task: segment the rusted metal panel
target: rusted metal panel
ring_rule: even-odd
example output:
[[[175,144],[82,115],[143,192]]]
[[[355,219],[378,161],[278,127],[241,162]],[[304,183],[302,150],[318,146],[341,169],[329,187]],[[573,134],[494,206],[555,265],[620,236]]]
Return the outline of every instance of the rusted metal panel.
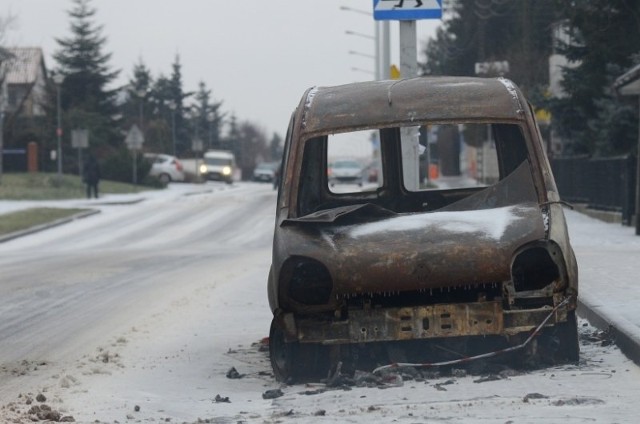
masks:
[[[402,123],[429,121],[444,121],[463,118],[474,120],[509,119],[524,120],[524,107],[519,90],[496,79],[453,77],[422,77],[396,81],[372,81],[332,87],[319,87],[310,91],[299,107],[303,110],[302,119],[302,126],[304,133],[335,131],[357,128],[393,126]]]
[[[505,281],[510,278],[510,267],[514,251],[522,245],[545,237],[545,228],[540,208],[536,203],[523,201],[535,197],[530,174],[526,167],[522,167],[502,183],[504,190],[499,187],[471,198],[467,198],[440,211],[413,214],[384,216],[381,212],[375,220],[375,212],[367,209],[362,217],[356,216],[357,224],[343,225],[337,216],[344,216],[334,210],[297,220],[288,220],[288,224],[279,229],[279,238],[276,248],[282,246],[281,258],[293,254],[312,257],[330,266],[330,271],[335,283],[333,297],[349,294],[365,294],[428,289]],[[513,201],[524,202],[512,206],[498,207]],[[499,206],[486,209],[485,203]],[[519,198],[508,198],[516,193]]]
[[[374,309],[349,311],[349,325],[351,342],[363,342],[401,340],[407,340],[468,335],[500,334],[502,330],[502,310],[500,302],[493,302],[424,306],[405,308],[391,308],[380,311]]]
[[[540,324],[551,311],[552,307],[509,311],[503,309],[500,301],[492,301],[462,304],[449,304],[404,308],[391,308],[350,311],[348,320],[323,321],[310,318],[300,318],[297,322],[298,339],[303,343],[340,344],[429,339],[448,337],[501,335],[508,336],[530,331]],[[559,309],[549,321],[547,326],[567,320],[567,306]]]

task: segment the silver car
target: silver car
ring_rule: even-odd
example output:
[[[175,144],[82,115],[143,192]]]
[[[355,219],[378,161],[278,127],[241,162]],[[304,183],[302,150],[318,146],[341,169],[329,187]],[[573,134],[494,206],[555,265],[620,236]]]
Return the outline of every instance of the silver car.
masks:
[[[336,160],[331,163],[328,168],[328,173],[329,183],[334,186],[337,183],[346,183],[362,185],[363,173],[363,168],[356,160],[346,159],[339,159],[341,160]]]
[[[166,184],[170,182],[181,182],[185,181],[185,175],[183,165],[177,157],[165,154],[148,153],[144,154],[145,159],[151,161],[152,165],[149,174],[150,176],[158,179],[161,183]]]

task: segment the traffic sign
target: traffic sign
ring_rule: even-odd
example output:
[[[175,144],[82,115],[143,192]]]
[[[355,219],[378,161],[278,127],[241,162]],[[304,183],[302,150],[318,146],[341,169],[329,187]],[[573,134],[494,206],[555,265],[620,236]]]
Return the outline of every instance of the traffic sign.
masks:
[[[130,150],[137,150],[141,149],[144,142],[144,136],[141,130],[134,123],[128,132],[126,137],[125,142]]]
[[[442,0],[373,0],[374,11],[373,14],[375,20],[410,20],[433,19],[442,19]]]
[[[84,129],[73,129],[71,136],[71,143],[72,147],[77,148],[88,148],[89,144],[89,135],[88,130]]]
[[[401,75],[400,69],[394,64],[390,66],[390,78],[394,80],[396,80],[400,79]]]

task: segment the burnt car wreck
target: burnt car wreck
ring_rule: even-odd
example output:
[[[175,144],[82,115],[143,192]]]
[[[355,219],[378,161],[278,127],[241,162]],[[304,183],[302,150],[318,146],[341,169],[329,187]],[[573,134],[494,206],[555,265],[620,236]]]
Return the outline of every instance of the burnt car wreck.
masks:
[[[578,282],[576,259],[569,241],[563,209],[531,107],[516,86],[507,79],[426,77],[395,81],[379,81],[308,89],[292,116],[287,134],[278,199],[268,294],[273,317],[270,334],[270,358],[276,378],[288,382],[324,374],[333,366],[374,368],[384,363],[409,362],[425,364],[466,358],[527,343],[510,358],[524,362],[532,357],[547,363],[579,360],[576,313]],[[363,161],[376,168],[366,184],[331,186],[327,174],[328,163],[346,152],[353,157],[349,145],[358,144]]]

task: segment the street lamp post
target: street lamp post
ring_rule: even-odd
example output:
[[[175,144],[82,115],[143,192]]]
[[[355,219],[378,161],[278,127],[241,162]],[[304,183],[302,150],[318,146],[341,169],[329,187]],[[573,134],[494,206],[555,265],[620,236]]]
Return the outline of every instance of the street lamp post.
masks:
[[[144,99],[147,92],[143,87],[139,89],[135,90],[135,94],[139,97],[139,122],[141,137],[144,142],[143,112],[144,110],[143,107]],[[137,183],[137,148],[132,148],[133,156],[133,184],[136,185]]]
[[[207,113],[208,129],[208,149],[212,149],[212,125],[215,119],[215,115],[212,110]]]
[[[356,51],[350,50],[347,52],[352,55],[354,55],[375,59],[375,56],[369,54]]]
[[[65,78],[63,74],[59,73],[53,75],[53,80],[56,85],[57,101],[57,126],[56,130],[57,140],[57,173],[59,179],[62,174],[62,135],[61,112],[61,86]]]
[[[365,73],[372,75],[376,75],[372,71],[356,67],[351,67],[351,70],[354,71]]]
[[[176,156],[176,139],[175,118],[175,112],[177,107],[176,103],[173,100],[169,101],[168,106],[171,111],[172,117],[172,137],[173,155]]]
[[[3,133],[4,127],[4,100],[5,96],[3,94],[2,86],[0,86],[0,183],[1,183],[3,171],[3,161],[4,157],[3,153],[4,145]]]
[[[388,79],[390,75],[390,48],[389,21],[381,21],[383,22],[374,21],[374,28],[375,36],[373,38],[375,42],[375,76],[376,80],[384,79]],[[341,5],[340,10],[353,12],[371,17],[374,15],[371,12]],[[352,33],[351,31],[347,31],[348,35]],[[358,35],[360,34],[353,33],[353,35]],[[368,38],[372,36],[367,36]]]
[[[344,34],[358,36],[364,38],[370,39],[372,40],[376,40],[376,37],[366,34],[353,31],[349,30],[346,30]]]
[[[141,132],[144,134],[143,125],[143,115],[144,111],[143,107],[144,103],[144,99],[147,93],[147,89],[141,88],[135,90],[135,93],[139,99],[139,124]]]

